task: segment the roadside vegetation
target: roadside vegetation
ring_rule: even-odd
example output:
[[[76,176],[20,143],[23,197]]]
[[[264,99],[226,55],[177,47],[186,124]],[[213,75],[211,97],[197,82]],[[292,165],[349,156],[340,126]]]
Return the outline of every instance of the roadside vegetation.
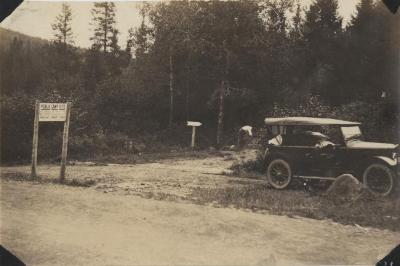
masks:
[[[214,189],[203,189],[199,188],[193,191],[193,196],[201,203],[214,203],[221,206],[232,206],[238,208],[242,208],[256,210],[265,210],[273,214],[304,217],[316,219],[330,219],[339,223],[384,228],[396,231],[400,231],[400,199],[397,194],[391,197],[385,198],[377,197],[371,194],[365,189],[354,195],[344,195],[342,191],[338,190],[334,193],[328,195],[327,191],[333,183],[332,181],[323,181],[317,180],[311,181],[295,179],[289,189],[281,190],[275,190],[269,187],[267,183],[263,186],[258,185],[234,188]],[[253,178],[262,179],[264,176],[264,160],[260,153],[256,158],[250,160],[234,163],[231,167],[232,172],[230,175],[246,178]]]
[[[265,170],[265,164],[263,156],[260,150],[257,154],[256,158],[254,158],[247,160],[234,162],[229,168],[232,172],[227,173],[233,176],[237,176],[247,178],[262,178],[263,174]]]
[[[59,179],[51,178],[47,178],[39,175],[34,179],[32,179],[30,174],[22,172],[13,172],[11,173],[1,173],[1,179],[7,180],[22,181],[34,182],[44,184],[57,184],[70,186],[77,187],[90,187],[96,184],[95,180],[89,178],[81,179],[71,178],[73,179],[65,179],[62,183]]]
[[[300,184],[297,188],[285,190],[275,190],[267,186],[253,185],[248,186],[216,189],[200,188],[194,189],[192,196],[197,204],[211,204],[222,207],[232,207],[242,209],[249,209],[255,211],[266,211],[271,214],[284,215],[291,217],[297,216],[315,219],[329,219],[336,222],[347,225],[356,225],[364,227],[373,227],[395,231],[400,231],[400,201],[392,199],[376,198],[369,195],[363,195],[354,201],[344,202],[338,202],[324,195],[324,189],[317,189],[311,192],[308,186],[303,188]]]

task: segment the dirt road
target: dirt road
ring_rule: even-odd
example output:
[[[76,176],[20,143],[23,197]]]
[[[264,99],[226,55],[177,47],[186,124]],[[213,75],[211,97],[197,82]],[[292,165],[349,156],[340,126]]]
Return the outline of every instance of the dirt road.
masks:
[[[91,189],[75,188],[56,185],[40,185],[11,181],[2,181],[1,243],[29,265],[164,265],[168,264],[225,265],[269,265],[276,261],[278,265],[303,264],[372,264],[400,239],[400,234],[371,229],[367,231],[354,227],[341,225],[329,222],[306,219],[295,219],[282,216],[259,214],[239,210],[217,208],[180,203],[156,201],[139,197],[100,193]]]
[[[209,188],[224,187],[245,185],[251,183],[259,183],[259,180],[245,179],[234,177],[229,177],[222,175],[223,171],[227,169],[233,162],[245,159],[250,159],[256,157],[256,151],[252,150],[248,150],[238,154],[226,152],[225,156],[217,156],[199,159],[163,160],[159,162],[133,165],[123,164],[94,165],[93,163],[79,163],[67,167],[67,178],[71,179],[86,180],[96,180],[96,189],[103,192],[136,195],[147,197],[156,195],[174,197],[177,199],[182,199],[188,197],[194,187]],[[59,176],[60,167],[56,165],[40,165],[38,168],[38,174],[45,179],[55,179]],[[28,174],[30,173],[30,166],[24,166],[2,167],[0,169],[3,174],[18,172]]]
[[[223,158],[210,158],[199,160],[186,160],[144,165],[78,166],[68,167],[68,175],[81,178],[95,177],[102,181],[95,187],[88,188],[70,187],[61,185],[1,180],[1,243],[29,265],[165,265],[169,264],[190,265],[282,265],[305,264],[373,264],[399,242],[400,234],[383,230],[341,225],[333,222],[256,213],[228,208],[217,208],[173,201],[162,201],[144,198],[145,193],[169,193],[178,197],[186,194],[191,186],[219,186],[242,185],[237,179],[223,176],[217,174],[230,162]],[[40,174],[48,177],[57,176],[58,166],[43,166],[39,168]],[[1,168],[2,173],[15,170],[15,167]],[[29,171],[29,167],[17,167],[18,171]]]

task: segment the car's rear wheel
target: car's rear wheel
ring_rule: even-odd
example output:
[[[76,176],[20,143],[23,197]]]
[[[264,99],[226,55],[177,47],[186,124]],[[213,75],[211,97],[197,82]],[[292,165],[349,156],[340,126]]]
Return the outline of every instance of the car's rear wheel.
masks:
[[[363,174],[363,183],[372,193],[383,196],[387,196],[394,192],[396,182],[395,178],[395,174],[392,169],[385,165],[380,163],[375,163],[368,166],[365,170]]]
[[[268,165],[266,174],[267,178],[268,181],[271,186],[277,189],[283,189],[287,187],[290,183],[292,180],[292,172],[291,168],[289,164],[286,160],[282,159],[273,159]]]

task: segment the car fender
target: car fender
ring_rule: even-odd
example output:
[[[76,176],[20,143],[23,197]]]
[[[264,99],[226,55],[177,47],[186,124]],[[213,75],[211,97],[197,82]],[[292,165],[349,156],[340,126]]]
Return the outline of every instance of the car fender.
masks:
[[[265,161],[270,154],[270,151],[268,147],[267,147],[264,152],[264,159]]]
[[[288,155],[284,153],[279,151],[277,152],[278,151],[271,152],[268,148],[265,150],[264,157],[264,161],[267,162],[268,162],[273,159],[278,157],[286,160],[290,162],[291,160],[289,156],[286,156]]]
[[[379,161],[383,162],[388,165],[392,167],[395,167],[397,165],[397,161],[396,160],[389,157],[383,156],[374,156],[373,158],[378,160]]]

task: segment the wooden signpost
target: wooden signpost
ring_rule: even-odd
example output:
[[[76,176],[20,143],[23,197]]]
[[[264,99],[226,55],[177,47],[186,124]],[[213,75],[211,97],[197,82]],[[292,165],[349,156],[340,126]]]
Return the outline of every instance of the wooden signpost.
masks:
[[[37,162],[37,158],[38,140],[39,120],[39,103],[40,102],[36,101],[35,106],[35,113],[34,122],[33,137],[32,156],[31,174],[31,178],[35,179],[37,175],[36,170]]]
[[[66,164],[67,157],[68,139],[70,116],[71,106],[71,102],[65,103],[40,103],[36,100],[35,109],[34,127],[33,134],[32,161],[31,170],[31,177],[36,179],[37,175],[37,154],[38,146],[39,126],[39,122],[64,122],[63,137],[61,160],[60,181],[63,182],[65,178]]]
[[[194,148],[195,146],[195,141],[196,127],[198,127],[202,125],[202,123],[193,121],[187,121],[187,126],[191,126],[192,128],[192,133],[191,144],[191,148]]]

